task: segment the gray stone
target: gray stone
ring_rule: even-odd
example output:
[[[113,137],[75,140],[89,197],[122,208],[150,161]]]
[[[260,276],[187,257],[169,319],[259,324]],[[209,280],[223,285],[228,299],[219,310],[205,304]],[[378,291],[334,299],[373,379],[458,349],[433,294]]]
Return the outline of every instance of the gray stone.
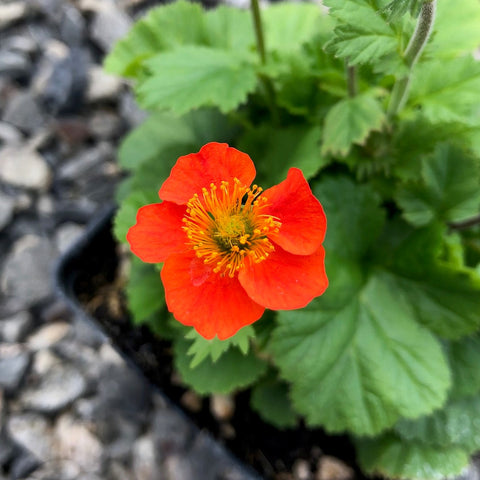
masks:
[[[52,434],[52,430],[46,417],[30,412],[26,413],[12,414],[8,421],[8,428],[11,438],[20,445],[31,452],[40,460],[47,461],[51,455],[53,449]]]
[[[5,108],[3,119],[3,121],[10,123],[21,130],[27,133],[32,133],[45,124],[46,118],[45,116],[31,92],[26,91],[13,96],[8,102]]]
[[[61,15],[59,24],[60,36],[65,43],[71,46],[81,46],[85,37],[86,29],[86,24],[85,20],[77,8],[70,4],[63,4],[61,10]]]
[[[120,100],[120,113],[122,118],[126,119],[130,127],[134,127],[140,124],[145,121],[148,115],[146,112],[141,110],[136,102],[134,97],[131,92],[127,91],[128,92],[123,93]]]
[[[49,349],[44,349],[36,352],[31,368],[32,375],[37,376],[42,376],[55,366],[61,363],[60,358],[56,355]]]
[[[48,216],[52,216],[55,210],[55,203],[52,195],[47,194],[43,194],[37,199],[36,206],[37,211],[41,215]]]
[[[109,465],[106,477],[102,480],[143,480],[134,477],[132,472],[124,465],[119,461],[112,461]],[[163,480],[163,477],[159,477],[159,480]]]
[[[38,384],[28,386],[22,393],[20,399],[22,405],[26,408],[47,414],[53,414],[61,410],[83,395],[87,388],[87,384],[83,376],[78,369],[68,364],[63,364],[59,365],[55,365],[40,378]]]
[[[132,469],[135,477],[144,480],[157,480],[159,476],[155,446],[151,435],[144,435],[135,442],[132,453]]]
[[[0,466],[2,467],[10,462],[15,452],[15,446],[13,441],[7,431],[7,429],[2,426],[0,429]],[[2,468],[0,468],[1,472]]]
[[[15,207],[15,199],[11,197],[0,192],[0,232],[8,225],[12,218],[14,213]]]
[[[124,365],[124,361],[117,350],[108,342],[104,342],[100,347],[99,352],[100,358],[103,363],[107,363],[112,364],[119,366]]]
[[[19,52],[24,54],[30,56],[37,52],[39,45],[34,41],[32,37],[25,35],[14,35],[7,37],[3,43],[3,46],[7,49],[11,51]]]
[[[113,1],[109,0],[98,2],[99,7],[95,14],[91,27],[91,37],[104,52],[108,52],[118,40],[125,36],[129,30],[132,22],[130,18],[126,13],[119,9]]]
[[[112,139],[118,136],[122,127],[122,122],[118,115],[108,110],[101,109],[94,112],[89,121],[89,128],[93,137],[102,140],[107,140]]]
[[[24,377],[30,362],[30,356],[28,352],[21,352],[11,356],[7,356],[4,358],[0,358],[0,387],[8,392],[12,392],[17,389]]]
[[[70,323],[60,321],[45,325],[28,338],[27,343],[30,350],[38,350],[50,348],[66,336],[70,330]]]
[[[5,396],[4,391],[0,389],[0,435],[4,428],[7,411],[6,407]]]
[[[27,2],[23,1],[16,1],[10,3],[0,4],[0,29],[3,29],[18,21],[24,19],[28,12]]]
[[[54,449],[58,457],[69,459],[79,466],[81,471],[87,473],[99,473],[102,469],[104,452],[103,447],[98,438],[90,432],[86,425],[73,419],[68,413],[60,417],[55,427],[55,444]]]
[[[63,253],[69,249],[78,239],[82,235],[85,230],[85,227],[72,222],[68,222],[61,225],[57,230],[55,234],[55,242],[58,250]]]
[[[81,468],[68,458],[63,459],[58,457],[54,451],[52,457],[49,461],[42,464],[34,473],[30,478],[33,480],[80,480],[83,476],[81,470]]]
[[[31,329],[33,324],[31,315],[27,310],[23,310],[7,318],[0,319],[0,337],[4,342],[15,343],[23,341],[28,333]]]
[[[10,469],[10,479],[15,480],[21,480],[27,477],[40,466],[41,462],[32,454],[28,451],[22,451],[20,454],[16,455],[11,464]]]
[[[2,280],[0,284],[6,297],[14,303],[20,306],[26,307],[34,305],[49,296],[52,292],[52,286],[50,281],[51,275],[51,263],[56,254],[49,241],[45,238],[33,235],[25,235],[16,241],[11,252],[10,252],[5,261],[0,279]]]
[[[41,96],[44,108],[51,114],[57,115],[58,114],[71,113],[79,111],[83,103],[87,85],[87,66],[88,60],[83,49],[79,48],[71,48],[68,53],[67,57],[52,64],[51,73],[46,80]]]
[[[42,156],[28,145],[24,146],[9,146],[3,147],[0,151],[0,179],[12,185],[38,191],[46,191],[50,186],[52,179],[52,172]]]
[[[26,55],[21,52],[18,52],[6,50],[0,50],[0,75],[5,75],[14,79],[23,79],[27,77],[30,71],[31,67],[30,61]]]
[[[119,96],[122,90],[123,82],[120,78],[116,77],[105,72],[101,66],[92,66],[89,71],[88,80],[88,87],[86,97],[89,102],[107,101],[116,100]]]
[[[108,442],[108,456],[113,459],[120,460],[125,460],[130,458],[132,454],[132,446],[141,432],[140,425],[137,423],[124,418],[120,415],[116,415],[115,428],[108,424],[108,419],[104,418],[100,422],[96,424],[99,436],[102,440]]]
[[[84,176],[91,176],[91,174],[94,170],[98,171],[102,163],[111,159],[114,155],[114,150],[111,144],[106,142],[100,142],[97,146],[86,149],[61,166],[58,172],[58,179],[74,181]]]
[[[48,39],[43,45],[41,58],[37,66],[36,72],[32,80],[32,90],[36,96],[41,96],[44,92],[51,77],[56,64],[67,59],[70,51],[70,50],[66,44],[56,39]]]
[[[19,130],[12,125],[4,122],[0,122],[0,141],[2,144],[13,145],[17,145],[21,143],[23,139],[23,137]]]

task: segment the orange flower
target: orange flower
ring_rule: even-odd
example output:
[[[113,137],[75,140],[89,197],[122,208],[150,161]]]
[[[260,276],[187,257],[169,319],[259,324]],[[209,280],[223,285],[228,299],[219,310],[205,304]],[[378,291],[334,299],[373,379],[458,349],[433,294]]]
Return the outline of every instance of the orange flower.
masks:
[[[328,283],[324,265],[325,254],[322,244],[326,229],[326,219],[321,204],[313,195],[301,171],[295,168],[289,170],[286,180],[264,191],[256,185],[250,186],[257,172],[249,156],[225,144],[209,143],[196,153],[180,157],[158,193],[163,203],[147,205],[139,209],[136,223],[126,235],[132,252],[145,262],[164,263],[161,273],[168,308],[182,324],[194,327],[203,338],[211,339],[217,335],[219,339],[230,338],[241,328],[258,320],[266,308],[277,310],[300,309],[325,291]]]

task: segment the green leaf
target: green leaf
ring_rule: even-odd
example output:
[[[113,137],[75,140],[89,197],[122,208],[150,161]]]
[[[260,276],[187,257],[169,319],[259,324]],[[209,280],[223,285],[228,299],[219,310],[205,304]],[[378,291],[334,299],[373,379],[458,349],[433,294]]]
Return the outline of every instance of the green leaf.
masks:
[[[117,42],[111,52],[106,58],[104,64],[106,71],[122,76],[131,77],[139,77],[144,60],[162,51],[168,50],[181,45],[190,45],[200,43],[204,37],[205,28],[203,22],[202,9],[199,4],[180,0],[151,10],[146,17],[138,21],[131,29],[126,37]]]
[[[138,258],[132,257],[131,267],[126,288],[126,292],[129,308],[134,323],[138,325],[145,322],[148,317],[162,309],[165,305],[165,298],[164,291],[159,272],[154,265],[141,262]]]
[[[326,244],[326,270],[331,283],[325,294],[300,311],[278,312],[278,324],[269,347],[283,377],[292,383],[291,396],[294,406],[306,419],[310,425],[320,425],[330,432],[352,431],[358,434],[374,435],[391,426],[401,417],[413,417],[430,412],[444,403],[450,383],[450,372],[440,344],[430,332],[417,323],[410,304],[403,295],[398,295],[395,276],[383,267],[368,268],[366,262],[371,247],[375,252],[380,244],[378,239],[385,215],[378,205],[378,199],[369,187],[357,187],[349,179],[325,179],[312,189],[324,206],[329,222]]]
[[[299,50],[303,44],[310,40],[317,35],[321,34],[325,37],[330,34],[334,23],[332,19],[319,5],[311,3],[292,3],[284,2],[269,6],[262,11],[262,17],[265,33],[265,41],[266,47],[270,50],[275,50],[284,53]]]
[[[208,11],[204,14],[206,43],[204,45],[234,51],[247,51],[252,49],[255,45],[255,37],[250,11],[223,5],[220,5],[214,9]]]
[[[288,396],[288,385],[285,383],[273,378],[267,378],[254,386],[251,393],[250,405],[264,420],[280,429],[291,428],[296,426],[298,422],[298,417],[293,409]]]
[[[115,216],[113,231],[116,239],[121,243],[127,243],[126,236],[129,228],[135,224],[137,212],[139,208],[145,205],[159,202],[157,190],[146,190],[144,191],[134,191],[123,201]]]
[[[443,260],[445,227],[435,223],[428,228],[413,230],[403,227],[403,238],[396,246],[384,237],[379,240],[379,244],[389,249],[390,261],[387,262],[391,271],[391,288],[408,301],[414,318],[435,334],[448,339],[457,339],[472,333],[480,328],[480,274],[473,269],[459,266],[447,260]],[[399,232],[393,229],[390,238],[399,237]]]
[[[417,16],[421,7],[425,0],[392,0],[383,10],[387,13],[387,17],[389,21],[394,20],[404,15],[409,12],[415,17]]]
[[[480,392],[480,337],[477,335],[473,337],[467,337],[455,342],[449,342],[446,347],[446,350],[452,372],[453,385],[449,396],[453,400],[476,394]]]
[[[423,480],[439,480],[457,475],[467,466],[469,458],[466,452],[458,447],[450,447],[442,448],[429,446],[418,442],[406,442],[391,434],[371,439],[359,439],[355,442],[357,450],[357,458],[363,470],[370,474],[376,474],[390,478],[398,479]]]
[[[470,55],[480,44],[480,31],[478,27],[480,23],[480,3],[476,0],[463,0],[457,7],[452,7],[452,4],[448,2],[437,2],[437,9],[434,28],[434,33],[427,46],[426,53],[429,56],[441,57],[447,59],[453,58],[462,55]]]
[[[193,340],[187,354],[193,357],[190,364],[190,368],[195,368],[204,360],[209,356],[214,364],[230,347],[237,347],[245,356],[249,350],[249,344],[250,338],[256,336],[252,326],[246,326],[238,331],[235,335],[225,340],[220,340],[216,337],[210,340],[204,338],[193,329],[190,330],[185,337],[186,339]]]
[[[184,118],[176,118],[165,113],[155,112],[148,117],[144,122],[126,136],[123,140],[118,153],[119,164],[124,168],[130,170],[135,170],[142,164],[147,161],[159,156],[163,151],[179,144],[183,145],[193,143],[195,139],[192,130]]]
[[[480,175],[477,161],[460,150],[446,144],[439,144],[433,155],[423,159],[422,164],[422,177],[420,182],[408,184],[398,190],[396,200],[403,211],[403,217],[413,225],[419,226],[425,225],[435,220],[446,222],[452,222],[464,220],[477,214],[480,209]]]
[[[464,57],[452,59],[447,62],[437,59],[419,63],[413,71],[413,75],[410,96],[408,102],[410,109],[421,109],[422,114],[431,122],[435,124],[443,122],[453,122],[457,121],[469,123],[475,120],[474,114],[478,123],[478,93],[480,89],[480,62],[474,60],[473,56],[469,55]]]
[[[328,221],[328,228],[324,245],[327,252],[334,252],[338,257],[348,259],[358,259],[365,255],[369,247],[378,237],[384,225],[385,217],[385,211],[379,206],[381,197],[369,186],[358,186],[351,180],[345,177],[332,178],[327,176],[321,183],[314,183],[312,188],[315,195],[323,205]]]
[[[374,435],[390,427],[401,417],[413,417],[430,412],[444,403],[450,382],[448,368],[440,344],[427,330],[419,326],[412,317],[408,304],[398,295],[390,282],[389,276],[381,272],[371,276],[365,285],[353,285],[348,276],[359,278],[358,272],[351,266],[332,266],[332,260],[327,264],[332,282],[324,296],[301,311],[279,312],[279,326],[273,334],[271,350],[284,378],[292,383],[291,395],[295,409],[305,416],[309,426],[321,425],[329,432],[342,432],[347,430],[362,435]],[[352,294],[347,297],[343,290],[347,290]],[[338,269],[346,269],[339,276]],[[338,302],[343,297],[344,305]]]
[[[114,199],[117,204],[120,204],[131,192],[131,179],[132,178],[128,177],[120,181],[118,185],[116,186]]]
[[[150,72],[150,76],[138,86],[137,91],[140,106],[146,109],[169,109],[178,114],[182,114],[192,109],[204,106],[217,106],[224,114],[234,109],[246,101],[247,95],[255,90],[257,82],[254,66],[242,52],[235,52],[199,46],[184,46],[168,52],[154,56],[145,62],[145,66]]]
[[[334,36],[326,47],[328,51],[334,52],[336,56],[348,59],[348,64],[353,65],[364,63],[372,63],[386,55],[396,51],[399,43],[394,29],[386,20],[375,7],[374,3],[363,0],[329,0],[325,2],[331,9],[331,15],[339,22],[334,31]]]
[[[238,348],[231,348],[226,352],[214,363],[209,357],[195,368],[190,368],[190,359],[187,353],[190,346],[190,342],[183,340],[178,340],[174,345],[174,363],[184,382],[202,395],[213,393],[228,393],[238,389],[245,388],[253,383],[264,374],[267,368],[267,364],[254,355],[251,350],[246,356]]]
[[[353,144],[363,144],[371,131],[380,130],[385,120],[385,114],[378,100],[370,92],[350,98],[343,99],[330,109],[325,119],[323,135],[323,142],[322,153],[325,154],[329,153],[333,155],[346,156]]]
[[[304,124],[288,127],[280,128],[269,125],[263,125],[247,132],[239,141],[240,150],[248,152],[252,159],[256,162],[257,170],[256,182],[264,187],[278,183],[286,178],[289,168],[294,167],[301,169],[307,179],[313,177],[321,168],[327,164],[327,160],[321,155],[320,148],[321,131],[319,127]]]
[[[119,150],[119,162],[122,167],[128,170],[135,170],[147,162],[152,166],[157,162],[163,162],[168,169],[164,173],[168,173],[178,157],[198,150],[203,145],[211,141],[227,142],[231,141],[236,130],[225,116],[213,109],[203,109],[186,114],[180,118],[164,112],[154,112],[140,125],[125,137]]]
[[[414,420],[401,420],[395,427],[396,433],[403,439],[407,441],[418,441],[430,446],[447,448],[445,447],[456,446],[462,447],[469,455],[480,449],[480,431],[479,427],[480,405],[480,396],[461,399],[451,402],[441,410],[435,412],[431,415]]]
[[[471,125],[460,122],[453,122],[431,124],[419,111],[410,119],[403,119],[393,133],[393,137],[389,146],[396,161],[393,172],[402,182],[413,181],[418,182],[421,177],[422,158],[427,155],[432,155],[439,144],[448,139],[451,146],[463,149],[467,146],[474,151],[475,136],[480,130]],[[478,135],[479,150],[480,154],[480,135]],[[408,150],[408,155],[404,154]]]

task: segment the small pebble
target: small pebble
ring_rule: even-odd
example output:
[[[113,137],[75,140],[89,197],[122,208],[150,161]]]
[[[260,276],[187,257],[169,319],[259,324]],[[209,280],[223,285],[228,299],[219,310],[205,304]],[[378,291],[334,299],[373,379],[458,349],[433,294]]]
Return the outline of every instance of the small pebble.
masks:
[[[316,475],[314,480],[353,480],[355,477],[354,471],[350,467],[340,460],[334,457],[325,455],[320,458],[318,462]]]
[[[225,395],[215,394],[210,397],[210,409],[212,414],[217,420],[226,421],[231,419],[234,413],[235,409],[235,404],[233,398],[229,395]]]
[[[66,336],[70,329],[69,323],[65,322],[57,322],[46,325],[40,329],[38,331],[28,338],[27,343],[28,347],[33,350],[39,350],[48,348],[52,346],[58,342]]]

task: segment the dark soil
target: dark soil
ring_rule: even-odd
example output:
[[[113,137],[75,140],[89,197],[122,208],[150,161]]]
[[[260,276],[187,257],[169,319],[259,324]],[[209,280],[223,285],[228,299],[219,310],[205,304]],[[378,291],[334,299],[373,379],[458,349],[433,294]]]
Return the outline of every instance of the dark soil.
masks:
[[[145,376],[175,403],[178,404],[187,389],[177,382],[172,368],[171,346],[169,342],[155,337],[145,326],[135,327],[130,321],[121,286],[116,278],[119,261],[116,244],[111,235],[111,222],[107,219],[102,228],[94,233],[93,243],[86,244],[71,256],[63,271],[64,280],[70,285],[72,295],[89,313],[131,362],[139,368]],[[249,408],[249,391],[236,393],[234,416],[228,421],[229,430],[211,414],[208,399],[203,399],[199,411],[185,413],[201,428],[206,428],[239,458],[254,468],[267,480],[293,480],[292,467],[298,459],[307,460],[312,472],[316,471],[319,458],[324,454],[339,458],[353,469],[355,479],[366,479],[355,464],[353,447],[346,436],[329,436],[319,429],[311,430],[302,425],[295,429],[279,430],[261,420],[258,415]]]

